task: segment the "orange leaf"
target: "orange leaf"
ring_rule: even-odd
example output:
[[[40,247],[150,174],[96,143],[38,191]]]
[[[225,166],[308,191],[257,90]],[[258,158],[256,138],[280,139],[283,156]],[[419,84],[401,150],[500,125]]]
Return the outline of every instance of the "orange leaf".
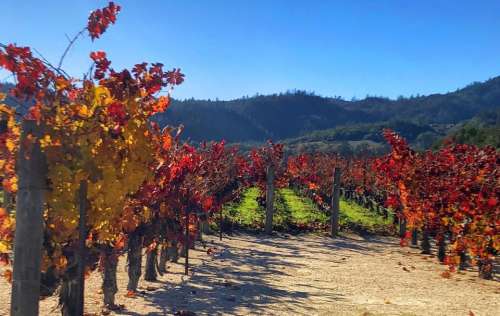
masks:
[[[124,248],[125,246],[125,241],[126,239],[124,235],[122,234],[120,234],[120,235],[116,241],[115,244],[115,249],[120,250]]]
[[[160,96],[157,103],[153,106],[153,109],[154,113],[164,112],[168,107],[170,103],[170,97],[168,96]]]
[[[62,76],[59,76],[56,80],[56,90],[59,91],[67,88],[68,86],[69,88],[70,83],[67,79]]]
[[[170,134],[166,133],[162,136],[162,143],[163,141],[162,148],[166,151],[167,151],[171,148],[172,144],[172,138]]]
[[[441,275],[443,278],[447,278],[447,279],[451,278],[451,275],[449,271],[443,271],[445,272],[441,273]]]
[[[126,294],[125,293],[125,297],[131,298],[135,298],[137,294],[136,293],[136,292],[132,290],[128,290]]]
[[[7,282],[12,283],[12,271],[10,270],[6,270],[3,274],[4,277],[6,278]]]

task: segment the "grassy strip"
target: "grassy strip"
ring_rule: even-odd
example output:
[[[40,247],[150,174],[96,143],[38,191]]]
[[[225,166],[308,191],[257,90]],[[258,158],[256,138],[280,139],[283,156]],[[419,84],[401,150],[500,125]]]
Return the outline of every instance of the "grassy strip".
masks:
[[[312,201],[309,198],[298,196],[292,189],[286,188],[279,191],[279,192],[282,197],[287,208],[290,210],[292,222],[297,225],[308,225],[312,223],[320,223],[327,224],[329,217],[325,212],[320,211]]]
[[[240,203],[229,203],[223,206],[223,215],[227,218],[232,222],[244,227],[257,228],[261,227],[263,223],[265,218],[265,214],[263,209],[258,205],[257,199],[259,196],[259,189],[256,187],[252,187],[245,191],[242,196]]]
[[[286,230],[292,228],[314,228],[325,227],[329,222],[329,213],[321,210],[315,205],[313,201],[306,197],[298,196],[295,191],[289,188],[285,188],[277,191],[275,195],[275,206],[274,225],[276,230]],[[347,201],[342,199],[340,203],[340,221],[341,227],[370,232],[374,233],[391,231],[392,227],[392,217],[385,219],[380,215],[373,212],[359,205],[352,201]],[[254,187],[248,189],[243,195],[239,203],[232,203],[225,205],[223,211],[224,215],[227,219],[241,227],[256,229],[260,229],[263,227],[265,218],[265,209],[257,203],[257,199],[260,193],[258,188]]]
[[[385,232],[392,232],[392,215],[389,215],[387,219],[382,216],[363,207],[352,201],[341,199],[340,204],[340,226],[358,229],[374,233]]]

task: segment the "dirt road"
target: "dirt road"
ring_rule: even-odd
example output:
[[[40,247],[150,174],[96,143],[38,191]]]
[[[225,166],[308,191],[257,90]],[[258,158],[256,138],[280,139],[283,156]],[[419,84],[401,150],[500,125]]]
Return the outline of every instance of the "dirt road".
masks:
[[[446,268],[436,262],[434,257],[420,255],[416,249],[401,248],[396,239],[379,237],[367,240],[355,235],[347,235],[334,241],[327,237],[313,236],[290,236],[269,238],[262,236],[238,235],[219,243],[216,238],[208,238],[208,246],[215,251],[210,255],[201,247],[192,252],[192,275],[186,277],[182,275],[183,269],[182,264],[169,263],[169,272],[156,283],[142,282],[143,295],[135,298],[124,298],[127,278],[123,259],[119,271],[119,293],[116,300],[126,307],[120,315],[170,315],[185,308],[201,315],[444,315],[500,315],[500,281],[479,280],[475,272],[456,273],[445,279],[441,274]],[[96,272],[87,280],[86,311],[99,314],[101,301],[99,291],[100,275]],[[8,315],[9,291],[5,282],[0,282],[0,315]],[[57,315],[57,298],[49,298],[41,302],[41,315]]]

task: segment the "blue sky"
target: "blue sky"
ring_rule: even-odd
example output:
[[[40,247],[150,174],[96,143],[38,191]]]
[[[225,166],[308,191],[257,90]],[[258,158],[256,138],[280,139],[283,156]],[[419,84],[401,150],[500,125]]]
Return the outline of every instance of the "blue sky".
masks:
[[[314,91],[320,95],[362,98],[368,94],[393,97],[452,91],[474,81],[482,81],[500,74],[500,1],[378,0],[346,0],[342,1],[312,0],[172,0],[138,1],[115,1],[123,7],[118,20],[99,40],[92,43],[88,38],[79,41],[66,60],[64,66],[74,76],[86,71],[90,63],[88,53],[92,50],[106,50],[116,70],[143,61],[162,62],[169,68],[180,67],[186,75],[186,82],[173,93],[178,98],[210,98],[229,99],[246,95],[265,94],[295,89]],[[84,26],[90,10],[106,5],[107,1],[87,0],[69,1],[1,0],[0,42],[34,47],[56,64],[67,43],[64,34],[73,35]]]

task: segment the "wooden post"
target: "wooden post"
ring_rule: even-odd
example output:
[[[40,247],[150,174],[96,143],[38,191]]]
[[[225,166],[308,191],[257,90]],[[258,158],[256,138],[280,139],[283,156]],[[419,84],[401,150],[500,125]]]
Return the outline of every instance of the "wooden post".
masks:
[[[334,173],[333,190],[331,204],[331,237],[334,238],[338,236],[339,230],[339,221],[340,201],[341,169],[337,167],[334,169]]]
[[[79,194],[79,239],[77,257],[77,279],[78,285],[77,290],[78,292],[76,296],[77,300],[76,304],[77,312],[76,316],[82,316],[84,312],[84,300],[85,278],[85,263],[86,255],[85,242],[87,237],[86,228],[86,220],[87,198],[87,181],[83,179],[80,183]]]
[[[400,212],[399,223],[399,234],[400,238],[405,238],[406,234],[406,220]]]
[[[220,241],[222,241],[223,231],[222,233],[223,217],[223,212],[222,207],[221,205],[219,212],[220,213],[219,216],[219,235]]]
[[[185,242],[184,246],[185,252],[185,274],[187,277],[189,270],[189,208],[186,208],[185,213],[186,217],[185,222]]]
[[[21,144],[18,159],[18,175],[19,187],[16,200],[16,227],[14,241],[14,252],[13,277],[11,299],[11,316],[34,316],[39,314],[40,277],[43,235],[43,218],[42,218],[47,169],[45,157],[42,152],[38,141],[35,141],[28,149],[29,135],[37,140],[43,136],[43,127],[36,122],[24,120],[22,126]]]
[[[203,242],[203,236],[206,235],[210,234],[210,229],[208,221],[208,218],[210,213],[202,210],[200,210],[198,214],[198,227],[199,231],[198,240]]]
[[[266,234],[272,234],[273,228],[273,218],[274,208],[273,204],[274,200],[274,167],[271,163],[267,169],[267,175],[266,198],[266,208],[265,231]]]
[[[203,236],[202,225],[200,219],[198,219],[197,228],[197,241],[203,242]]]

